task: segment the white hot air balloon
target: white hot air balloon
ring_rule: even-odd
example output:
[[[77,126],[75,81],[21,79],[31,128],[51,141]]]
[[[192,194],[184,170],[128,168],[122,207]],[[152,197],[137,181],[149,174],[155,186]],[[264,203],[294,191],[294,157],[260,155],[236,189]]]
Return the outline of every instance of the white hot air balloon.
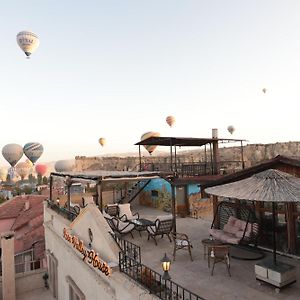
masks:
[[[12,167],[14,167],[21,158],[23,154],[23,147],[17,144],[6,144],[2,149],[2,153],[3,157],[7,160]]]
[[[73,170],[75,166],[74,161],[70,160],[60,160],[56,162],[54,167],[57,173],[58,172],[68,172],[73,171]]]
[[[235,130],[234,126],[231,125],[227,127],[228,132],[231,134],[233,134],[233,133]]]
[[[17,34],[17,42],[19,46],[26,55],[28,59],[32,53],[38,48],[39,44],[39,39],[37,35],[29,31],[22,31]]]

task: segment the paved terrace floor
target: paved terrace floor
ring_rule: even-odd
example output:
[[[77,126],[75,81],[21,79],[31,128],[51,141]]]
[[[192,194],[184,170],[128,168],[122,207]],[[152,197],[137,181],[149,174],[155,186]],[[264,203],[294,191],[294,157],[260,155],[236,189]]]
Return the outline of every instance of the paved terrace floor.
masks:
[[[203,248],[201,240],[208,237],[208,230],[211,224],[211,219],[196,219],[188,217],[177,219],[177,232],[187,233],[193,245],[192,253],[194,261],[192,262],[187,251],[179,250],[176,254],[176,261],[171,263],[170,273],[172,280],[202,297],[208,300],[218,300],[249,299],[262,300],[280,299],[285,300],[300,299],[300,261],[296,259],[278,256],[278,260],[297,266],[297,282],[281,290],[279,294],[275,293],[275,288],[267,284],[259,285],[255,279],[254,266],[257,261],[250,261],[231,259],[231,277],[228,276],[225,264],[221,263],[216,264],[213,277],[210,274],[210,270],[207,265],[207,260],[203,260]],[[141,247],[142,259],[142,263],[162,274],[161,264],[160,260],[166,252],[169,257],[172,258],[173,248],[173,244],[169,242],[167,237],[162,238],[157,237],[158,247],[151,238],[148,242],[147,239],[147,233],[142,231],[142,237],[139,236],[138,232],[134,232],[134,240],[129,235],[125,237]],[[153,220],[159,215],[166,214],[158,210],[135,205],[133,211],[138,211],[141,217],[147,218]],[[271,252],[266,254],[271,257]]]

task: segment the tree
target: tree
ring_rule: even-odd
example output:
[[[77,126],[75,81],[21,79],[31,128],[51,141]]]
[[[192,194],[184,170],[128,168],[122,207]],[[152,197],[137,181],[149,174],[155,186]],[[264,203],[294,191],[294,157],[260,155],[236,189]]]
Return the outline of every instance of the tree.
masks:
[[[42,185],[42,177],[39,173],[37,177],[38,185]]]
[[[42,180],[42,183],[45,185],[49,184],[48,183],[48,179],[45,175]]]

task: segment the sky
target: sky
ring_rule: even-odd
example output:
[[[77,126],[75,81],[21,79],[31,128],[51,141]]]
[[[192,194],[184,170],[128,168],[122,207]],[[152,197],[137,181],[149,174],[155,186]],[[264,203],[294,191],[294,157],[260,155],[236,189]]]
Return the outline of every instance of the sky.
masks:
[[[218,128],[220,138],[243,138],[252,143],[267,143],[299,141],[299,126],[297,120],[299,116],[300,44],[300,2],[296,0],[225,0],[175,0],[112,0],[108,1],[46,0],[31,0],[23,1],[12,0],[1,3],[1,68],[0,77],[1,121],[0,148],[9,143],[41,142],[45,148],[40,162],[52,161],[74,157],[78,155],[92,156],[112,153],[137,152],[138,148],[133,144],[139,141],[142,134],[148,131],[157,131],[163,136],[210,137],[212,128]],[[40,46],[28,61],[16,43],[16,34],[23,30],[30,30],[39,36]],[[176,124],[170,129],[165,120],[168,115],[176,116]],[[98,143],[100,136],[107,139],[106,147],[101,147]],[[236,129],[232,136],[227,130],[227,125],[233,125]],[[1,156],[0,163],[6,162]]]

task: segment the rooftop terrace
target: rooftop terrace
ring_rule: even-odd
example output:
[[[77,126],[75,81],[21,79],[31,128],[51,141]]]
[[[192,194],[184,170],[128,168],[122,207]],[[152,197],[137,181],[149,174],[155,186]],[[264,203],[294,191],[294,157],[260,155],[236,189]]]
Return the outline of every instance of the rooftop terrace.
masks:
[[[266,300],[277,299],[299,299],[300,291],[300,285],[299,281],[286,288],[281,290],[279,294],[275,293],[275,289],[268,284],[260,285],[255,279],[254,266],[258,261],[252,261],[240,260],[231,258],[231,277],[229,277],[225,265],[221,263],[216,265],[213,277],[210,274],[210,270],[207,265],[207,260],[203,258],[203,247],[201,240],[208,237],[208,230],[211,224],[211,219],[196,219],[188,217],[186,218],[177,218],[177,231],[187,234],[193,245],[192,253],[194,261],[191,261],[187,251],[177,251],[176,256],[176,261],[171,263],[170,273],[172,280],[191,291],[206,299],[222,299],[226,300],[239,299],[262,299]],[[129,234],[125,238],[141,247],[141,253],[142,263],[161,274],[162,274],[161,264],[160,260],[166,252],[169,257],[172,258],[173,248],[173,243],[170,243],[166,236],[162,239],[158,238],[158,246],[155,246],[154,240],[147,241],[147,233],[142,231],[142,237],[135,231],[133,240]],[[133,207],[133,211],[139,211],[141,217],[154,220],[157,215],[162,215],[161,211],[137,205]],[[300,263],[298,259],[279,256],[278,260],[297,266],[297,278],[300,274]],[[232,247],[230,252],[235,252],[240,251]],[[271,256],[271,253],[266,253],[267,256]]]

